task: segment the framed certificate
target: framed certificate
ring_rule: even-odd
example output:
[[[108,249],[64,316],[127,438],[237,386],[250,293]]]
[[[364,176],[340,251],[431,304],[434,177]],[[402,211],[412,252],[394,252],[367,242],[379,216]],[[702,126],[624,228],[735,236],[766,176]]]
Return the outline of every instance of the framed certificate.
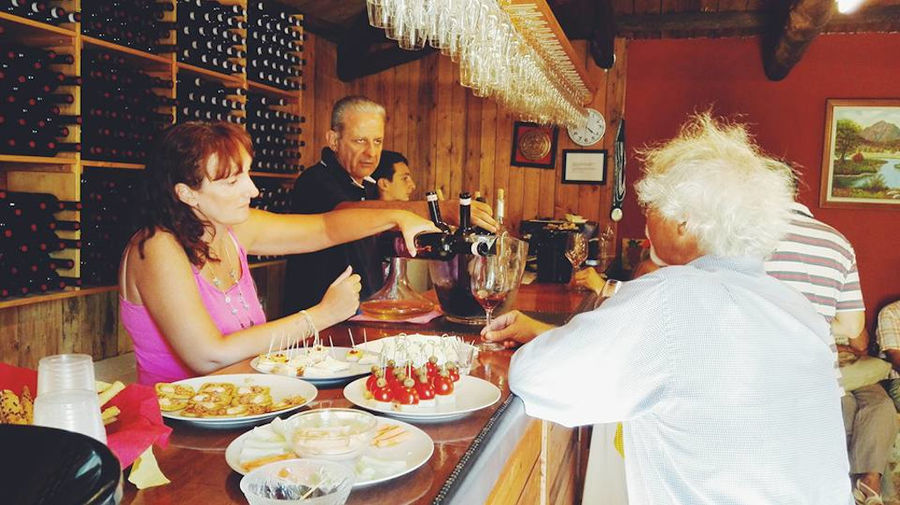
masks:
[[[563,150],[563,160],[562,183],[567,184],[589,184],[602,185],[606,183],[606,168],[607,150]]]

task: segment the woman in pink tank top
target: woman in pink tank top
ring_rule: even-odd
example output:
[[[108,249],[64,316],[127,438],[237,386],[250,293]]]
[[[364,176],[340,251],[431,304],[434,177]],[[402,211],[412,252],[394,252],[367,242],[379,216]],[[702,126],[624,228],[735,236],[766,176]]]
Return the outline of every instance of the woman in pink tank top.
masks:
[[[231,123],[188,123],[177,124],[161,134],[146,166],[142,200],[139,204],[140,228],[124,251],[120,272],[120,310],[122,322],[133,340],[140,383],[169,382],[207,373],[269,350],[271,341],[293,343],[353,315],[358,307],[360,280],[348,269],[333,282],[320,303],[299,313],[266,322],[247,263],[247,254],[280,255],[315,251],[398,227],[411,247],[414,234],[434,229],[432,223],[409,212],[397,210],[340,210],[318,215],[280,215],[250,208],[250,200],[259,194],[249,175],[253,152],[249,134]]]

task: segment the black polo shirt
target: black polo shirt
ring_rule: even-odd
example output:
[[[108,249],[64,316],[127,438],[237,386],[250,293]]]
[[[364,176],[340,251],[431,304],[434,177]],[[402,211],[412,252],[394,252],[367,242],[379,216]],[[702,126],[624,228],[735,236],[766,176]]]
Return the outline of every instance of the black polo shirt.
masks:
[[[308,308],[320,302],[331,283],[350,265],[361,276],[362,288],[360,295],[363,300],[382,287],[384,281],[382,260],[376,253],[374,236],[311,253],[288,256],[285,290],[284,312],[289,313]],[[364,181],[363,187],[358,186],[338,161],[333,151],[327,147],[322,150],[321,161],[305,170],[296,181],[291,194],[292,212],[302,214],[317,214],[330,211],[343,201],[377,200],[377,187],[374,182]]]

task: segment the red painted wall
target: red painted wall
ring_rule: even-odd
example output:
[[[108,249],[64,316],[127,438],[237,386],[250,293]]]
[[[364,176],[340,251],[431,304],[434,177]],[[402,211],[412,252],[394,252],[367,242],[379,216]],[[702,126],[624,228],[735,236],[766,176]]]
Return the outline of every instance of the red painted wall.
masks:
[[[846,235],[856,250],[870,331],[878,310],[888,302],[900,298],[900,210],[850,210],[818,207],[826,98],[900,98],[900,34],[866,34],[861,35],[822,35],[813,42],[802,59],[784,80],[775,83],[766,78],[762,67],[759,40],[755,38],[737,39],[649,40],[633,41],[629,43],[626,96],[626,135],[629,149],[672,137],[690,112],[712,105],[719,116],[741,114],[762,147],[771,154],[801,165],[802,179],[799,200],[810,208],[816,217],[832,225]],[[622,237],[643,237],[644,221],[632,190],[629,186],[624,209],[627,214],[619,230]],[[628,162],[629,184],[640,176],[640,167],[632,155]]]

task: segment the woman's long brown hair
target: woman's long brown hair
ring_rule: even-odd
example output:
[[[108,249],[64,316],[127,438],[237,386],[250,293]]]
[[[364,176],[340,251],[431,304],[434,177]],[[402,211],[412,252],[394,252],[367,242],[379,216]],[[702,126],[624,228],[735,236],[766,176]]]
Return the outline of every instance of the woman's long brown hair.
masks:
[[[253,155],[251,140],[246,131],[234,124],[226,122],[205,123],[201,122],[187,122],[171,126],[160,134],[150,155],[144,173],[143,184],[139,192],[141,199],[138,218],[139,252],[143,259],[145,242],[159,230],[170,232],[175,236],[193,265],[200,267],[208,261],[219,261],[210,255],[209,245],[201,239],[207,228],[212,228],[212,224],[198,217],[191,207],[179,200],[175,192],[175,185],[182,182],[193,189],[198,189],[205,178],[213,181],[228,177],[235,167],[242,167],[241,148]],[[218,162],[217,166],[208,171],[208,162],[214,154]]]

